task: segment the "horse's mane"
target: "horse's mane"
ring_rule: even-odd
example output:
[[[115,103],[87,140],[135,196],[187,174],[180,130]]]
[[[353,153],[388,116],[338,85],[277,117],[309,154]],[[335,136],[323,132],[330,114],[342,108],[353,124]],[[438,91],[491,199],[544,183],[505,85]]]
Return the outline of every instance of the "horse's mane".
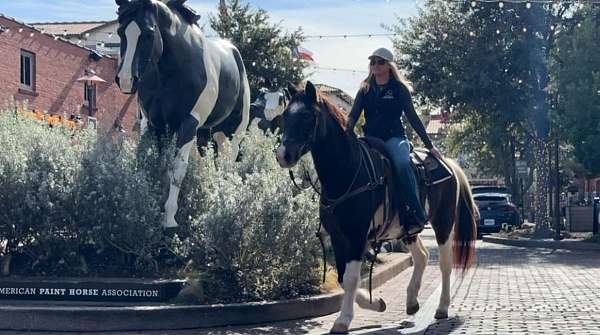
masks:
[[[193,9],[188,5],[184,3],[188,0],[160,0],[156,2],[159,2],[165,6],[174,13],[179,14],[183,20],[187,23],[191,25],[197,24],[197,22],[201,16]],[[121,20],[131,15],[146,3],[138,0],[139,1],[125,2],[120,5],[118,10],[119,20]]]
[[[167,7],[173,11],[180,14],[180,15],[184,20],[187,23],[191,25],[197,24],[197,23],[201,16],[193,9],[189,5],[185,4],[186,0],[171,0],[166,3]]]
[[[348,125],[348,118],[346,114],[338,107],[326,96],[320,92],[318,94],[320,100],[327,111],[333,118],[342,128],[345,131]]]

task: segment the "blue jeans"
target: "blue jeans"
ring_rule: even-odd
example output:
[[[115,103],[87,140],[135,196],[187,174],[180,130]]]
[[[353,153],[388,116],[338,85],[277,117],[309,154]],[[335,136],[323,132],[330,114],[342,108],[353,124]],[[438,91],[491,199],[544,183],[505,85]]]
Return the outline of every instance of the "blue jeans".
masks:
[[[394,137],[385,142],[385,148],[391,157],[394,170],[396,174],[395,177],[399,180],[400,189],[404,192],[402,197],[406,202],[406,203],[414,213],[419,221],[426,221],[426,215],[419,198],[418,193],[418,187],[415,174],[410,164],[411,143],[406,138]]]

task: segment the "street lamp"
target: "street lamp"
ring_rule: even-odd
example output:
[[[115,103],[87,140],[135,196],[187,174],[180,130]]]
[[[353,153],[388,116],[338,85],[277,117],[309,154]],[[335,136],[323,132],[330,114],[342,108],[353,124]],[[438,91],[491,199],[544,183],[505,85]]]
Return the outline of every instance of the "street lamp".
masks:
[[[96,75],[95,71],[91,69],[86,69],[83,76],[77,79],[78,82],[84,82],[84,97],[87,102],[88,106],[88,116],[94,116],[94,112],[96,105],[96,83],[106,83],[106,81],[100,77]]]

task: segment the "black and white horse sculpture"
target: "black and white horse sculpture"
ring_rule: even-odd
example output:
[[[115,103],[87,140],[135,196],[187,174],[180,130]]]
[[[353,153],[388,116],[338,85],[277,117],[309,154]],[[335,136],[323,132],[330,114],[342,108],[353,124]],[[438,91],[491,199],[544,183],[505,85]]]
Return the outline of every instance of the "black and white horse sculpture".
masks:
[[[344,290],[341,312],[332,328],[332,333],[347,333],[354,314],[353,305],[355,301],[363,308],[383,312],[386,306],[383,300],[370,301],[364,290],[359,289],[362,259],[373,239],[378,240],[405,237],[398,212],[389,213],[388,199],[393,196],[393,178],[378,171],[391,171],[385,160],[377,159],[379,150],[374,146],[366,145],[353,135],[346,132],[347,116],[321,95],[309,81],[304,92],[292,87],[288,88],[293,98],[283,114],[283,133],[280,146],[277,150],[277,159],[281,167],[292,168],[302,156],[310,152],[321,184],[320,203],[320,221],[330,236],[340,283]],[[443,159],[453,172],[453,177],[427,188],[423,195],[427,202],[431,222],[440,251],[440,267],[442,274],[442,291],[435,317],[439,319],[447,318],[450,301],[450,277],[453,265],[466,271],[474,261],[478,211],[471,194],[467,178],[459,165],[448,159]],[[417,298],[429,253],[418,236],[405,239],[413,258],[414,269],[407,291],[406,311],[410,316],[420,310]]]
[[[177,134],[177,152],[170,176],[170,190],[165,206],[164,228],[177,227],[175,216],[178,207],[177,202],[181,183],[186,173],[190,151],[194,146],[194,139],[204,142],[214,138],[221,148],[231,138],[231,154],[234,159],[238,155],[240,136],[234,136],[246,130],[249,122],[250,90],[242,58],[235,46],[224,40],[210,40],[205,37],[196,23],[197,17],[183,4],[185,0],[160,1],[154,0],[115,0],[118,6],[119,26],[118,33],[121,39],[121,59],[116,80],[123,93],[132,94],[137,92],[141,110],[147,119],[148,129],[160,136]]]

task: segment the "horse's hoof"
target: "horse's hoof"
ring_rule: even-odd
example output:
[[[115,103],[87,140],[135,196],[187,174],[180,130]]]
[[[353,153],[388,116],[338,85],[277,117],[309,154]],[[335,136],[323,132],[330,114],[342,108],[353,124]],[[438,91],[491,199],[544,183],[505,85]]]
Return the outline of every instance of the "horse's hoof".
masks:
[[[384,312],[387,308],[387,306],[385,302],[381,297],[379,300],[379,309],[376,311],[380,312]]]
[[[437,310],[435,314],[435,319],[447,319],[448,317],[448,312],[446,311],[441,310]]]
[[[419,311],[420,307],[419,303],[415,303],[417,304],[412,306],[407,306],[406,313],[409,315],[413,315],[417,313]]]
[[[348,334],[349,325],[345,325],[340,323],[334,323],[334,324],[330,331],[330,334]]]

